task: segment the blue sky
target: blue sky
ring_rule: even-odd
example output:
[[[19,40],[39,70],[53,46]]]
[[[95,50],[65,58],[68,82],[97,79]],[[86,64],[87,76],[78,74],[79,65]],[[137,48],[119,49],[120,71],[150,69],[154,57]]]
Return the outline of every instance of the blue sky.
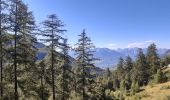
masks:
[[[86,32],[96,46],[97,47],[107,47],[113,49],[119,48],[136,47],[146,47],[151,43],[155,42],[159,48],[170,48],[170,8],[169,3],[170,5],[170,0],[22,0],[28,5],[30,10],[33,11],[37,22],[38,23],[44,20],[46,16],[53,13],[57,15],[66,25],[65,27],[68,31],[65,33],[67,36],[71,45],[76,44],[78,37],[77,35],[81,33],[83,29],[86,29]]]

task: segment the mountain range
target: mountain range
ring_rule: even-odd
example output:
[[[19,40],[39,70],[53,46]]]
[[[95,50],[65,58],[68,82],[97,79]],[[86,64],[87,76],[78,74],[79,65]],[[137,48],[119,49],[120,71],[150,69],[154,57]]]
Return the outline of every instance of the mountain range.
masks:
[[[101,67],[99,68],[104,68],[104,69],[108,67],[115,68],[116,64],[117,64],[120,57],[125,58],[128,56],[129,56],[134,60],[135,60],[138,53],[138,48],[131,48],[117,49],[113,50],[106,48],[96,48],[96,52],[94,53],[94,57],[96,57],[100,59],[100,60],[96,62],[96,66]],[[166,54],[169,49],[162,48],[158,48],[160,49],[157,49],[157,52],[161,58],[162,57],[165,55],[166,55]],[[142,49],[145,55],[147,52],[147,48],[144,48]]]
[[[94,56],[95,58],[99,58],[101,60],[96,61],[95,64],[98,67],[104,69],[108,68],[106,67],[112,68],[114,69],[116,65],[117,64],[120,57],[125,58],[129,55],[133,60],[135,60],[138,53],[138,48],[132,48],[116,49],[112,50],[114,49],[104,48],[96,48],[95,51]],[[36,42],[35,47],[39,48],[39,50],[37,54],[37,59],[43,59],[46,55],[48,52],[48,51],[45,45],[41,43],[37,43]],[[158,47],[157,52],[159,55],[159,57],[162,57],[166,55],[170,55],[170,49],[163,48],[159,48]],[[73,51],[69,51],[69,55],[74,58],[75,58],[75,52]],[[142,49],[145,55],[147,52],[147,48],[144,48]]]
[[[106,69],[107,67],[112,68],[114,69],[116,65],[117,64],[120,57],[125,58],[128,56],[129,56],[134,60],[135,60],[138,53],[138,48],[132,48],[116,49],[112,50],[114,49],[104,48],[96,48],[94,55],[95,58],[99,58],[101,60],[96,61],[95,64],[98,68],[99,67],[103,69]],[[159,57],[162,57],[167,54],[170,54],[170,50],[165,48],[161,48],[157,49],[157,51],[158,55],[159,53]],[[74,58],[75,57],[74,53],[75,54],[72,50],[69,54]],[[144,48],[142,49],[145,55],[147,52],[147,48]]]

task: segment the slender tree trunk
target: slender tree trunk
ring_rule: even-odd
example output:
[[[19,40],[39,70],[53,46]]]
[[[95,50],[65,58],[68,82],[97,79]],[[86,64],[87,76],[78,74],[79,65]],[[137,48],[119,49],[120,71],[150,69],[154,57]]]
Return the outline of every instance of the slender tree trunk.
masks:
[[[44,100],[44,91],[43,78],[43,74],[41,74],[41,99]]]
[[[3,48],[2,45],[2,1],[0,0],[0,67],[1,71],[0,69],[1,75],[0,79],[1,83],[1,88],[0,86],[1,90],[0,88],[1,98],[3,98],[3,84],[2,86],[3,80],[3,55],[2,51],[3,53],[2,48]]]
[[[52,64],[50,65],[52,65],[51,69],[52,75],[52,88],[53,96],[53,100],[55,100],[55,87],[54,74],[54,53],[53,55],[54,49],[54,32],[52,27],[52,52],[51,50],[52,56]],[[52,24],[53,22],[53,17],[52,19]]]
[[[65,68],[64,70],[65,65],[64,63],[64,66],[62,68],[63,72],[62,70],[62,100],[65,100],[65,96],[64,91],[65,93],[64,85],[65,87],[64,82],[64,78]]]
[[[84,71],[85,73],[84,68],[84,63],[83,65],[83,100],[87,100],[84,98],[86,98],[85,93],[85,76],[84,75],[85,75]]]
[[[17,44],[17,33],[18,29],[17,18],[18,15],[17,14],[18,7],[17,9],[18,4],[17,6],[18,0],[15,0],[15,5],[16,3],[15,7],[16,5],[15,11],[16,9],[15,16],[15,34],[14,39],[15,37],[14,42],[15,42],[14,45],[14,50],[15,48],[14,53],[14,85],[15,91],[14,96],[15,94],[15,100],[18,100],[18,96],[17,85],[17,52],[16,48]]]
[[[64,39],[64,50],[63,48],[64,54],[64,66],[62,68],[62,100],[66,100],[65,97],[65,82],[64,81],[65,77],[65,73],[67,62],[67,41],[68,40]]]
[[[42,67],[41,80],[41,88],[42,86],[41,94],[42,92],[41,96],[42,100],[45,100],[44,95],[44,80],[43,80],[45,77],[45,70],[43,65]]]
[[[83,65],[82,63],[83,71],[83,100],[86,100],[85,91],[85,58],[84,60],[85,56],[85,51],[84,42],[85,44],[84,37],[85,37],[83,33]]]
[[[102,92],[103,92],[102,97],[103,95],[103,100],[106,100],[105,87]]]

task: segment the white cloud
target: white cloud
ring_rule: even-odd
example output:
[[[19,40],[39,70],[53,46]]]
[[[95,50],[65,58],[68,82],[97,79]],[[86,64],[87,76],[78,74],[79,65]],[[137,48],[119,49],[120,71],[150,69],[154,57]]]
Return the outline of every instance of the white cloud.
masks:
[[[128,44],[128,48],[136,48],[134,47],[141,48],[145,48],[149,46],[151,44],[156,42],[152,40],[147,40],[149,41],[140,42],[136,42]]]
[[[153,40],[149,40],[144,42],[148,43],[155,43],[155,41]]]

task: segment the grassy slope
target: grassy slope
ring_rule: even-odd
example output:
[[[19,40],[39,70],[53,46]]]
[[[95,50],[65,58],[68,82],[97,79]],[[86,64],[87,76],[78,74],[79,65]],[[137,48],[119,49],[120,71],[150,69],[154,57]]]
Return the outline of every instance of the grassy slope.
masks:
[[[127,95],[126,100],[137,100],[137,96],[139,98],[141,98],[141,100],[170,100],[170,81],[168,81],[168,82],[160,84],[150,85],[140,88],[144,91],[142,91],[138,93],[134,96],[128,96]],[[169,77],[170,72],[170,68],[165,68],[167,69],[163,69],[163,72],[167,74]]]
[[[144,89],[144,90],[138,93],[134,96],[126,97],[126,100],[136,100],[135,96],[136,97],[141,97],[141,100],[170,100],[170,81],[165,83],[159,84],[158,84],[150,86],[149,85],[145,87],[140,88],[143,89]]]

